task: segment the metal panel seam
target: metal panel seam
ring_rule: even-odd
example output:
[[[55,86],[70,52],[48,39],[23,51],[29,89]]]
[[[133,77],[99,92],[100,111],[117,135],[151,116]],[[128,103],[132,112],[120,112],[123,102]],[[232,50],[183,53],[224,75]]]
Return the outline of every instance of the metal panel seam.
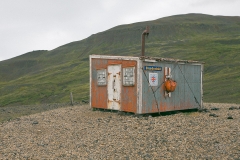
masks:
[[[137,113],[140,114],[142,113],[142,60],[138,59],[137,62],[138,68],[138,72],[137,87],[138,96],[137,103]]]

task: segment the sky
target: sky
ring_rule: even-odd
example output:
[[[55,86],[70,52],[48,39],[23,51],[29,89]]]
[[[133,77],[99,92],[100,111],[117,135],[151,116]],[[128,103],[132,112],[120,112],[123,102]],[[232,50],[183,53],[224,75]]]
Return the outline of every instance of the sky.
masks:
[[[240,16],[240,0],[159,0],[0,0],[0,61],[8,59],[36,50],[51,50],[65,44],[75,41],[79,41],[99,32],[104,31],[119,25],[152,20],[179,14],[198,13],[213,15],[234,16]]]

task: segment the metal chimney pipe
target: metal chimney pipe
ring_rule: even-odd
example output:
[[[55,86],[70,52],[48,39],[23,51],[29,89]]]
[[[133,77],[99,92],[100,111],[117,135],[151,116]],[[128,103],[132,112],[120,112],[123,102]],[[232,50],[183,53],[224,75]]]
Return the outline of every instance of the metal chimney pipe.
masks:
[[[141,38],[142,44],[141,55],[144,56],[145,50],[145,36],[148,36],[149,34],[149,25],[148,27],[147,25],[146,30],[143,31]]]

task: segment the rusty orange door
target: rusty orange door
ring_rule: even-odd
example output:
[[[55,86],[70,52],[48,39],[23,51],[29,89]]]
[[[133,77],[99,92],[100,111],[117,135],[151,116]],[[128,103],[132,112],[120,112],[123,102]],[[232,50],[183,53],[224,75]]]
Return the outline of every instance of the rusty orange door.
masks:
[[[108,91],[108,109],[116,110],[120,110],[121,106],[121,73],[121,65],[109,65],[108,68],[108,87],[107,85]]]

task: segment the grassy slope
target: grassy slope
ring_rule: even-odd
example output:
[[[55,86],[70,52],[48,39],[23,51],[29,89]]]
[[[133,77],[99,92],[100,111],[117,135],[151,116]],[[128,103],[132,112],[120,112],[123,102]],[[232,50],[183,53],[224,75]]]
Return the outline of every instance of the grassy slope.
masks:
[[[89,95],[89,64],[88,56],[92,54],[125,55],[139,56],[140,51],[140,36],[146,25],[150,25],[150,33],[149,37],[146,41],[146,56],[152,56],[167,57],[181,59],[190,59],[202,61],[206,63],[204,67],[204,101],[211,102],[223,102],[240,103],[240,76],[239,72],[240,68],[240,17],[224,17],[194,14],[181,15],[163,18],[153,21],[118,26],[108,30],[91,36],[84,40],[67,44],[55,49],[51,51],[38,51],[27,53],[23,55],[6,61],[0,62],[0,106],[10,105],[25,104],[54,103],[69,101],[69,93],[73,92],[75,102],[84,99],[88,99]]]

